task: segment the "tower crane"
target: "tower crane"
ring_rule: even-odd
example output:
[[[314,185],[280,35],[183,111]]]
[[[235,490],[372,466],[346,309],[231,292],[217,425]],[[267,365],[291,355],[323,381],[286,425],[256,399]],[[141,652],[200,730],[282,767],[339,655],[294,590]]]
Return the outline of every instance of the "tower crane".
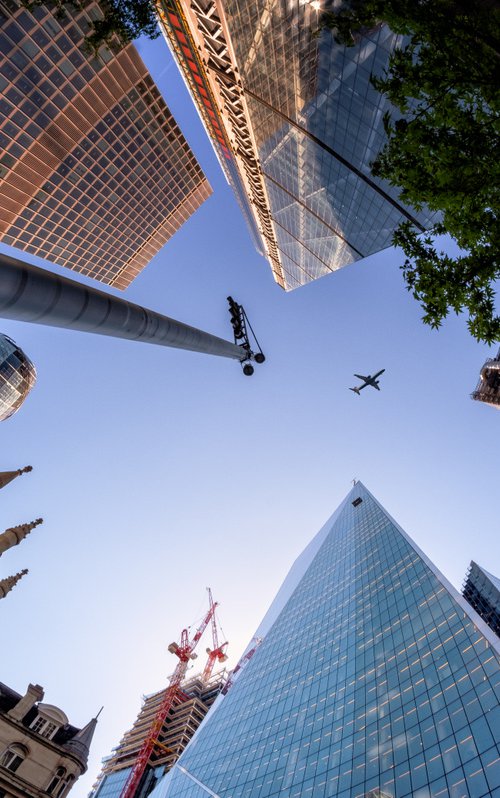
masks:
[[[197,657],[194,651],[203,633],[213,617],[218,603],[213,601],[210,588],[208,588],[209,598],[209,609],[190,641],[187,628],[182,630],[180,644],[173,642],[168,647],[168,651],[176,655],[179,661],[166,689],[164,696],[150,729],[138,754],[131,772],[120,795],[120,798],[133,798],[136,793],[139,783],[150,760],[152,753],[156,746],[162,747],[158,739],[167,715],[173,704],[186,674],[189,662]]]
[[[255,637],[253,640],[254,644],[251,649],[248,650],[246,654],[241,657],[233,671],[231,672],[229,677],[222,691],[222,695],[226,695],[233,683],[234,677],[241,669],[245,667],[248,662],[253,656],[264,639],[260,637]]]
[[[209,656],[202,675],[202,679],[204,683],[208,682],[212,674],[216,662],[222,663],[226,661],[228,658],[225,650],[228,644],[227,641],[219,645],[218,636],[217,623],[214,610],[211,618],[212,640],[213,647],[211,649],[207,647],[206,652]],[[210,606],[212,606],[212,598],[210,590],[209,592],[209,598]]]

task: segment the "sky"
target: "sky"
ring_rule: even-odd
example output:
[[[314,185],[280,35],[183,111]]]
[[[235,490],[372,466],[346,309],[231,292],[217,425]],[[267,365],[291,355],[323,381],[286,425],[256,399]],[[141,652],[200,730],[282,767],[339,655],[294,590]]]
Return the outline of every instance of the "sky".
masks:
[[[494,409],[470,400],[483,360],[496,352],[470,338],[464,318],[450,317],[439,332],[422,325],[420,308],[406,290],[398,267],[402,256],[390,249],[287,294],[274,283],[269,265],[257,252],[164,41],[138,42],[143,57],[214,189],[213,195],[175,235],[122,296],[220,336],[232,338],[226,299],[229,294],[244,305],[267,358],[249,379],[233,360],[3,320],[0,330],[13,338],[35,362],[39,380],[19,413],[0,425],[0,471],[32,464],[34,470],[0,491],[1,529],[42,516],[44,520],[19,547],[8,551],[0,560],[0,579],[27,567],[30,572],[0,605],[4,646],[1,680],[22,694],[30,682],[44,686],[46,702],[64,709],[73,725],[82,726],[104,706],[93,742],[88,771],[71,791],[72,798],[86,797],[100,769],[100,763],[135,719],[143,696],[164,687],[176,663],[166,648],[189,625],[193,631],[208,607],[206,587],[212,588],[232,668],[255,631],[292,564],[348,492],[354,478],[359,478],[459,590],[471,558],[499,576],[498,491],[499,418]],[[347,389],[357,383],[353,372],[368,374],[385,367],[380,393],[368,388],[358,397]],[[199,645],[199,669],[204,668],[208,635]],[[31,262],[72,277],[66,270],[26,257]],[[19,252],[3,245],[0,250],[19,258]]]

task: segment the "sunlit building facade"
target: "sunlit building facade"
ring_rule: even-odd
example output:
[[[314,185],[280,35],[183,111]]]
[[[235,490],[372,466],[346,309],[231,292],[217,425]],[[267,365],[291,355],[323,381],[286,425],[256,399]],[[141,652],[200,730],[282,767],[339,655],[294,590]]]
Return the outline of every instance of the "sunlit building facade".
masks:
[[[36,381],[36,370],[32,362],[24,352],[14,341],[4,334],[0,334],[0,422],[12,416],[21,406]]]
[[[316,37],[322,3],[297,0],[285,3],[274,0],[161,0],[161,25],[197,105],[222,166],[244,212],[260,252],[267,257],[277,283],[289,290],[389,246],[395,229],[401,221],[410,220],[422,231],[431,221],[425,210],[419,213],[403,206],[395,189],[371,175],[370,164],[385,143],[383,116],[388,107],[387,100],[370,85],[370,74],[384,71],[391,53],[403,40],[381,24],[360,37],[354,47],[339,46],[328,29]]]
[[[258,631],[263,640],[223,698],[219,700],[177,763],[153,793],[154,798],[344,798],[498,798],[500,787],[500,704],[500,641],[362,484],[357,483],[325,526],[297,560]]]
[[[98,719],[93,719],[80,729],[70,724],[68,717],[60,708],[43,702],[44,690],[39,684],[29,684],[25,694],[21,695],[5,684],[0,682],[0,798],[66,798],[77,780],[87,769],[89,750]]]
[[[85,48],[84,39],[101,13],[98,3],[64,4],[64,12],[54,16],[54,7],[39,6],[30,12],[15,0],[1,0],[0,13],[0,240],[123,290],[211,193],[209,184],[134,46],[101,47],[95,54]]]

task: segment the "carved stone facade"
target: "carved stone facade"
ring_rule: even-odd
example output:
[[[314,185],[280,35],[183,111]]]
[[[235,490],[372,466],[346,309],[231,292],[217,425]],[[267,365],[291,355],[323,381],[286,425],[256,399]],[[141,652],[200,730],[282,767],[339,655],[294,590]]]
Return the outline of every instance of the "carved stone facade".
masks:
[[[44,692],[42,687],[30,684],[24,697],[0,682],[0,798],[65,798],[80,775],[86,771],[89,747],[97,721],[93,719],[82,729],[72,726],[64,712],[55,706],[43,702]]]

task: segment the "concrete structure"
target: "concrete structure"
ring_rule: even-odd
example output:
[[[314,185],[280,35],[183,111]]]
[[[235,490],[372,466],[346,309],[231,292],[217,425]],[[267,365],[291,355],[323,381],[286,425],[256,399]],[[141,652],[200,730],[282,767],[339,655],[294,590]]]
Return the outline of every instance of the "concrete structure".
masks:
[[[479,380],[475,390],[471,395],[472,399],[482,402],[498,409],[500,408],[500,349],[496,357],[487,359],[481,370]]]
[[[217,673],[206,684],[199,675],[186,680],[163,726],[159,740],[160,746],[156,746],[150,765],[146,770],[137,790],[135,798],[146,798],[159,780],[175,763],[204,718],[208,710],[222,690],[226,680],[225,673]],[[145,698],[142,708],[131,730],[127,732],[111,756],[105,758],[103,768],[89,798],[115,798],[120,795],[123,788],[126,783],[140,749],[147,735],[162,701],[165,691],[162,690]]]
[[[63,13],[54,15],[54,6],[37,6],[31,14],[20,1],[1,0],[0,15],[0,238],[6,243],[123,290],[211,193],[209,184],[133,44],[121,48],[117,42],[101,47],[96,55],[84,47],[84,39],[102,13],[98,1],[74,5],[64,3]]]
[[[500,788],[500,640],[362,484],[358,482],[293,566],[256,635],[264,639],[226,693],[218,701],[177,763],[152,793],[153,798],[376,798],[497,798]]]
[[[431,223],[429,213],[412,211],[401,202],[397,190],[371,175],[370,164],[386,141],[382,118],[389,104],[370,84],[370,73],[380,74],[387,65],[390,54],[403,40],[383,25],[363,34],[352,48],[337,45],[330,30],[313,37],[312,32],[318,27],[322,2],[263,0],[159,0],[161,26],[182,71],[227,178],[234,190],[260,252],[267,258],[277,283],[288,291],[391,245],[392,233],[401,221],[409,220],[421,231]]]
[[[27,397],[36,380],[36,370],[32,362],[24,352],[14,341],[4,334],[0,334],[0,421],[10,418],[20,407]]]
[[[478,565],[473,561],[471,561],[464,585],[462,591],[463,596],[473,608],[496,634],[500,637],[500,580]]]
[[[84,728],[80,729],[70,724],[64,712],[56,706],[43,703],[44,691],[39,685],[29,685],[26,694],[22,696],[4,684],[0,683],[0,798],[65,798],[80,775],[86,771],[89,748],[97,721],[93,719]]]

